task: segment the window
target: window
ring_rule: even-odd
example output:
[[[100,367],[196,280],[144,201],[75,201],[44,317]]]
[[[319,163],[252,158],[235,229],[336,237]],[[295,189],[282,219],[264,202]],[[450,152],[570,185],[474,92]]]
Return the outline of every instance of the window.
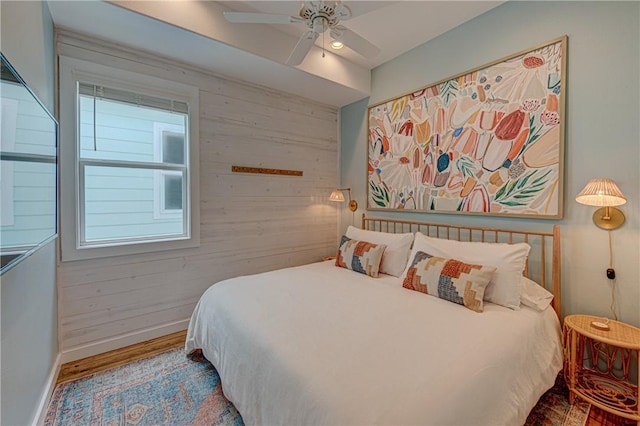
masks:
[[[198,242],[195,219],[198,215],[196,174],[192,159],[197,149],[194,132],[197,115],[197,89],[136,74],[67,58],[61,58],[60,84],[61,156],[61,163],[68,163],[71,155],[76,176],[62,172],[62,188],[70,181],[75,189],[75,197],[63,198],[62,221],[62,260],[108,256],[195,246]],[[70,210],[65,202],[70,199],[75,206],[74,212]],[[75,127],[74,137],[67,139]],[[68,214],[77,220],[71,221]]]
[[[158,219],[165,218],[175,218],[182,214],[182,187],[183,181],[182,177],[179,173],[172,171],[157,171],[154,177],[154,218]],[[184,127],[163,123],[156,122],[154,125],[154,158],[160,162],[174,164],[184,164],[184,152],[185,142]]]

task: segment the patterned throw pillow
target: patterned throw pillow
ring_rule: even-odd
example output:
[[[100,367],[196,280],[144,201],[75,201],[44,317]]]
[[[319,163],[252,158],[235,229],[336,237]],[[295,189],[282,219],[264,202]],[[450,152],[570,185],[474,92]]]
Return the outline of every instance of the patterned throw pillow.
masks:
[[[337,254],[335,265],[374,277],[378,277],[383,253],[386,247],[384,244],[375,244],[363,241],[353,240],[343,235]]]
[[[403,281],[403,287],[409,289],[432,295],[464,306],[479,313],[483,311],[483,298],[485,290],[496,267],[469,264],[453,259],[447,259],[430,255],[419,250],[414,257]]]

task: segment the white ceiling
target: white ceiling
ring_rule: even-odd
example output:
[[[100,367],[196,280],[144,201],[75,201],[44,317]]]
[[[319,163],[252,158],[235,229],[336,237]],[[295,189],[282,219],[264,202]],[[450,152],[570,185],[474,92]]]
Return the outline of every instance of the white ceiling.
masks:
[[[55,25],[61,27],[143,50],[210,70],[214,72],[284,91],[298,94],[333,106],[342,106],[368,96],[370,88],[370,70],[499,5],[503,1],[372,1],[344,0],[352,12],[352,18],[341,23],[380,48],[381,52],[374,58],[365,58],[347,48],[336,51],[329,50],[322,58],[322,36],[318,37],[316,45],[299,66],[293,67],[284,64],[306,27],[302,24],[269,25],[263,24],[231,24],[223,18],[222,11],[262,12],[298,16],[301,1],[224,1],[218,2],[197,0],[147,1],[116,0],[107,2],[97,0],[83,1],[49,0],[49,6]],[[328,47],[329,38],[327,32],[326,41]]]

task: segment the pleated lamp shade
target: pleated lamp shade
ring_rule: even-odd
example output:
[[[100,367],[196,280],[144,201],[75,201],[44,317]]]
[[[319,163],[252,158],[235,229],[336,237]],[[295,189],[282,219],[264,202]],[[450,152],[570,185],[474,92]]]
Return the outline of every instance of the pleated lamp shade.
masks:
[[[329,199],[330,201],[339,202],[344,202],[345,200],[344,196],[342,192],[343,191],[333,191],[330,196]]]
[[[599,178],[597,179],[592,179],[576,197],[576,201],[584,205],[603,207],[610,207],[622,205],[626,203],[626,198],[620,190],[614,181],[604,178]]]
[[[344,191],[347,191],[349,198],[349,210],[353,212],[357,211],[357,204],[356,200],[351,200],[351,195],[350,188],[339,188],[332,192],[329,198],[329,201],[338,202],[345,202]]]

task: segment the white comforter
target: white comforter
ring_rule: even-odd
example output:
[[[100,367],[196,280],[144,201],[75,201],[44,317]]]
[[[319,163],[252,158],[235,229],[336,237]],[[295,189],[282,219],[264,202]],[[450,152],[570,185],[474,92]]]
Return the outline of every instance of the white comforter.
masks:
[[[402,288],[398,278],[386,276],[374,279],[325,262],[226,280],[214,285],[205,292],[195,309],[189,327],[186,345],[187,353],[200,348],[220,373],[224,394],[235,404],[247,425],[376,425],[522,425],[540,396],[553,385],[562,361],[559,321],[552,309],[539,312],[524,307],[517,311],[486,303],[484,313],[477,313],[450,302]]]

